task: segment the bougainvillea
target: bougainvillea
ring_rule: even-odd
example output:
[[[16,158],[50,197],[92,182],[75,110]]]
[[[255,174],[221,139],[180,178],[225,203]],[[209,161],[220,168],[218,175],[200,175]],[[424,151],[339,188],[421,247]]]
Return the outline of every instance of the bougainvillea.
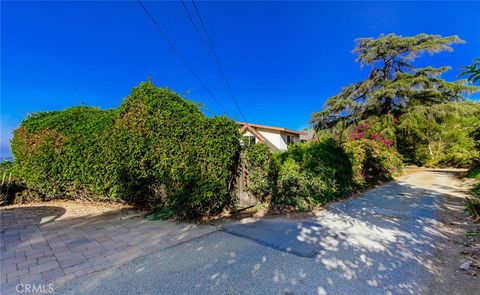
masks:
[[[385,138],[384,137],[383,135],[379,133],[374,131],[374,129],[370,123],[368,119],[356,126],[350,134],[349,138],[351,140],[370,139],[375,140],[382,143],[390,148],[393,144],[393,142]]]

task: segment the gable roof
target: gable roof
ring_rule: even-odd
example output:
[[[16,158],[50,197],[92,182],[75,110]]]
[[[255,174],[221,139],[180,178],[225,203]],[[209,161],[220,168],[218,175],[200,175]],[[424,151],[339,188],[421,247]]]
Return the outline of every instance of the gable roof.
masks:
[[[242,134],[247,131],[251,132],[253,134],[258,138],[260,142],[265,142],[266,140],[266,138],[254,128],[251,125],[247,124],[240,129],[240,133]]]
[[[236,123],[243,126],[240,130],[241,132],[246,131],[243,129],[247,126],[249,126],[254,127],[250,129],[260,128],[262,129],[269,130],[278,131],[292,134],[301,135],[305,133],[301,131],[297,131],[289,129],[278,127],[264,125],[248,123],[244,122],[238,122]],[[253,131],[252,133],[253,133],[256,135]]]

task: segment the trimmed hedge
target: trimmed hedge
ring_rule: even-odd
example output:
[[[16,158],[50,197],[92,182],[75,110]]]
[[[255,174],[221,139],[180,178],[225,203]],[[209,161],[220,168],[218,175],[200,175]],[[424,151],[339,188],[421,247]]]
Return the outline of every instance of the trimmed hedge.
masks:
[[[155,87],[150,81],[137,86],[117,110],[102,110],[90,107],[76,107],[60,111],[33,114],[23,121],[19,129],[15,130],[12,145],[15,162],[14,170],[28,185],[52,196],[77,196],[82,195],[99,200],[119,200],[172,210],[179,217],[190,218],[217,213],[226,207],[233,205],[232,189],[240,151],[238,128],[235,122],[225,117],[207,118],[200,110],[197,104],[187,100],[170,90]]]

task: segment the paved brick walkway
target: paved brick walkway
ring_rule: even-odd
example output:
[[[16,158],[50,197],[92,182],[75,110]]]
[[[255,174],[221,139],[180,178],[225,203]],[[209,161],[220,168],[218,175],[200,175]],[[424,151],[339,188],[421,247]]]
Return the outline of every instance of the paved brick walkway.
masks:
[[[133,259],[215,231],[216,227],[208,226],[200,226],[161,221],[147,221],[140,217],[132,216],[131,211],[114,210],[97,214],[74,212],[62,206],[51,206],[46,203],[42,205],[24,206],[0,210],[1,232],[0,256],[1,278],[1,294],[15,294],[15,288],[17,284],[60,284],[77,277],[120,265]]]

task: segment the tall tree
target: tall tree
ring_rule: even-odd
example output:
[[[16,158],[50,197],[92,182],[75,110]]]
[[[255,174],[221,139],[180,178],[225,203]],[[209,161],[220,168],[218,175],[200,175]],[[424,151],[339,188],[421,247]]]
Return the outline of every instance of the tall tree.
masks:
[[[364,81],[354,83],[342,89],[340,93],[328,99],[324,110],[313,114],[312,121],[317,130],[331,128],[341,121],[343,126],[351,124],[367,118],[372,115],[380,115],[400,112],[414,105],[430,105],[439,103],[463,100],[465,94],[474,92],[478,90],[476,86],[467,85],[465,80],[449,82],[441,78],[440,75],[451,68],[447,67],[434,68],[430,66],[422,68],[415,67],[412,62],[423,53],[433,54],[444,51],[452,51],[452,44],[465,43],[457,36],[444,37],[436,35],[421,34],[409,37],[404,37],[393,34],[382,35],[378,38],[361,38],[356,40],[356,46],[353,52],[358,54],[356,61],[360,63],[361,67],[367,66],[371,68],[369,75]]]
[[[473,64],[468,66],[465,66],[461,67],[465,70],[458,76],[462,76],[467,75],[468,77],[468,81],[475,83],[478,81],[480,81],[480,58],[478,58],[473,60]]]

